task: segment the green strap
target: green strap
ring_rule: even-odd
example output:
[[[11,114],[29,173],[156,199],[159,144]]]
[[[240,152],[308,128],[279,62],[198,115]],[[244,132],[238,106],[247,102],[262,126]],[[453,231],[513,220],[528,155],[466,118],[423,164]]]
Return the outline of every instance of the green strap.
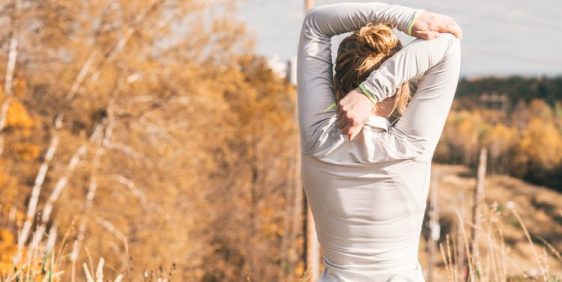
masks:
[[[377,104],[377,100],[372,94],[369,90],[367,90],[363,84],[360,84],[359,87],[360,92],[368,98],[372,103],[376,105]]]
[[[419,11],[416,11],[414,14],[414,15],[411,21],[408,26],[408,35],[411,36],[412,36],[412,29],[416,19],[419,13]]]
[[[326,112],[335,108],[336,108],[336,103],[334,102],[330,104],[323,112]]]
[[[377,103],[377,101],[375,97],[361,84],[359,86],[359,92],[366,96],[375,106]],[[332,102],[323,112],[326,112],[336,108],[337,106],[336,102]]]

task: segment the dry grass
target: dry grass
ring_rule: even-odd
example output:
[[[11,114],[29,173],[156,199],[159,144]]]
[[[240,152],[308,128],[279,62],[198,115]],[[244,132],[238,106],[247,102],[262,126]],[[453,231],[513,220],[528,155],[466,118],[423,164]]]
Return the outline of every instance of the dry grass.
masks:
[[[434,169],[442,176],[433,181],[439,181],[439,189],[441,236],[439,243],[439,252],[435,266],[434,281],[514,282],[523,281],[545,281],[549,282],[562,281],[562,261],[560,253],[562,246],[562,194],[546,188],[534,186],[519,180],[505,176],[489,176],[486,181],[485,205],[482,211],[482,223],[479,227],[480,237],[478,257],[471,255],[469,235],[472,227],[469,211],[472,205],[470,196],[475,184],[473,174],[466,167],[434,164]],[[73,275],[65,274],[61,270],[72,248],[67,236],[74,227],[68,227],[64,235],[56,241],[47,239],[34,249],[25,248],[20,264],[12,265],[12,271],[0,277],[0,281],[66,281]],[[130,273],[119,274],[114,277],[104,276],[104,258],[92,258],[87,250],[88,263],[74,267],[78,281],[121,281],[129,277]],[[143,273],[144,281],[174,281],[161,269],[156,271],[147,271]],[[425,239],[428,235],[424,232],[420,248],[420,260],[426,272],[428,268],[425,250],[427,243]],[[307,281],[310,273],[306,271],[299,281]],[[466,261],[459,257],[462,253],[466,254]],[[459,202],[459,195],[465,200]]]
[[[39,281],[43,282],[60,281],[76,281],[99,282],[110,281],[121,282],[128,273],[122,274],[117,274],[114,278],[110,278],[104,275],[105,260],[102,256],[97,260],[97,264],[94,264],[94,260],[86,247],[87,261],[82,264],[82,273],[75,273],[76,269],[80,269],[75,264],[76,260],[72,260],[71,274],[65,273],[60,269],[64,269],[65,260],[69,260],[72,249],[68,241],[69,235],[74,228],[72,225],[67,230],[64,236],[55,249],[54,241],[50,240],[44,243],[39,244],[33,248],[27,247],[23,249],[19,263],[15,263],[10,267],[11,271],[6,274],[0,275],[0,282],[25,281]],[[171,269],[165,273],[163,268],[156,270],[145,270],[142,275],[144,281],[167,282],[172,280],[168,278],[175,269],[174,264]],[[124,242],[126,248],[129,257],[127,241]],[[16,254],[15,249],[12,255]]]
[[[466,275],[470,281],[559,281],[562,276],[562,260],[560,255],[562,227],[561,223],[562,195],[550,189],[531,185],[517,179],[501,175],[488,176],[486,180],[485,205],[482,210],[482,224],[478,227],[482,238],[478,243],[479,257],[473,257],[468,247],[470,243],[471,219],[470,209],[475,180],[472,173],[466,167],[434,164],[434,170],[440,172],[442,178],[433,180],[440,182],[439,198],[441,209],[442,236],[439,243],[441,255],[441,260],[437,262],[437,281],[464,281]],[[427,242],[423,239],[420,258],[425,263],[425,246]],[[466,263],[461,265],[456,262],[463,261],[457,256],[462,253],[466,254]]]

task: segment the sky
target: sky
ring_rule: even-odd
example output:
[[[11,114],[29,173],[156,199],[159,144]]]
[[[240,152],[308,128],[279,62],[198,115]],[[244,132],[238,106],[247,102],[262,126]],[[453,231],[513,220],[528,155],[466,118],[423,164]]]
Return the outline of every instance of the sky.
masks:
[[[463,30],[461,75],[468,77],[486,76],[531,75],[529,76],[545,75],[549,76],[562,75],[562,0],[448,0],[398,0],[383,2],[417,8],[454,17]],[[296,55],[297,44],[304,13],[304,0],[241,0],[238,11],[238,18],[246,22],[249,33],[255,40],[257,53],[270,57],[276,54],[284,61]],[[370,1],[315,0],[315,6],[347,2],[368,2]],[[412,39],[405,35],[400,35],[402,42],[408,44]],[[337,48],[338,41],[334,42],[333,51]]]

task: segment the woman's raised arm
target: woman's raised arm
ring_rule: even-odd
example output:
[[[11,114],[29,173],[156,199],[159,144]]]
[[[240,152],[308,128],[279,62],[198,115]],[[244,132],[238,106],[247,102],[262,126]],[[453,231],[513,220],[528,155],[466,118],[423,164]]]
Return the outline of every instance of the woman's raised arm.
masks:
[[[423,10],[396,5],[391,5],[383,3],[344,3],[339,4],[328,5],[313,9],[308,13],[303,23],[299,43],[297,65],[298,103],[299,121],[301,136],[301,144],[311,144],[305,139],[316,139],[320,133],[318,129],[322,127],[322,122],[332,118],[336,110],[325,110],[335,102],[335,96],[333,92],[332,71],[331,38],[332,36],[356,30],[370,22],[388,24],[408,34],[408,30],[417,13]],[[308,151],[307,147],[302,150]]]

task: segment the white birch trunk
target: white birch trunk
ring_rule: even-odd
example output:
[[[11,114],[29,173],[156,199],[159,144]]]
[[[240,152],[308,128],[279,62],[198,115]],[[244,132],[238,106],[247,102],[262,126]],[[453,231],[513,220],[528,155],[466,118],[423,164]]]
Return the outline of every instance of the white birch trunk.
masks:
[[[18,53],[18,43],[19,45],[18,36],[19,32],[18,32],[16,20],[19,9],[19,0],[13,0],[14,9],[11,16],[11,23],[12,27],[9,47],[8,50],[8,57],[4,82],[4,98],[1,106],[0,107],[0,156],[2,156],[4,151],[4,134],[3,132],[6,125],[8,112],[13,95],[13,78],[15,70]]]

